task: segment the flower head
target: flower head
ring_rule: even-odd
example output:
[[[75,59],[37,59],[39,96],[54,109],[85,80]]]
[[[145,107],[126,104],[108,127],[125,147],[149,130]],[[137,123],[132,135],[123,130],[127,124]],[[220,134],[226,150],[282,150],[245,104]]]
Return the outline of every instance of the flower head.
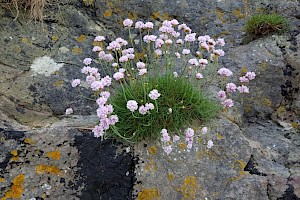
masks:
[[[201,130],[202,134],[206,134],[208,132],[208,128],[207,127],[203,127]]]
[[[234,105],[233,100],[229,99],[227,99],[223,101],[222,104],[224,108],[229,108],[233,106]]]
[[[80,79],[74,79],[72,82],[72,87],[78,87],[76,86],[80,85],[81,81]]]
[[[86,65],[90,65],[92,61],[92,59],[90,58],[85,58],[83,61],[84,64]]]
[[[154,100],[158,99],[158,96],[159,98],[161,94],[157,91],[159,90],[153,89],[155,90],[150,91],[149,96],[152,100]]]
[[[222,68],[218,70],[218,74],[222,76],[228,77],[233,75],[233,74],[229,69],[225,68]]]
[[[67,108],[65,112],[66,115],[69,115],[73,113],[73,109],[71,108]]]
[[[214,145],[212,141],[213,140],[209,140],[207,144],[207,148],[209,149],[213,147]]]
[[[225,100],[226,98],[226,92],[221,90],[222,91],[219,91],[217,95],[221,100]]]
[[[250,80],[251,80],[255,79],[256,75],[255,72],[247,72],[245,76],[246,77]]]
[[[230,93],[231,93],[235,92],[237,88],[235,84],[233,83],[227,83],[226,86],[226,91]]]
[[[240,93],[249,93],[249,88],[246,86],[243,85],[236,88],[238,89]]]
[[[103,36],[96,36],[94,40],[94,41],[99,42],[106,40],[105,39],[105,37]]]
[[[127,103],[127,109],[128,109],[132,112],[133,112],[138,109],[138,103],[134,100],[129,100]]]
[[[133,23],[134,22],[130,19],[126,19],[123,21],[123,25],[126,27],[131,27]]]

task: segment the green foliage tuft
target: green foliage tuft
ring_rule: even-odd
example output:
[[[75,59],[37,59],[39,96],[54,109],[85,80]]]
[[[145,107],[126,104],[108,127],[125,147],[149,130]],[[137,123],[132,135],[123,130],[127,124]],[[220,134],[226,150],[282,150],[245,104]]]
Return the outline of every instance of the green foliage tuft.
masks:
[[[248,36],[247,36],[250,41],[263,36],[268,35],[272,33],[281,33],[287,30],[288,30],[288,23],[286,19],[284,17],[274,13],[275,14],[261,14],[253,15],[246,23],[245,28],[244,26],[246,33],[247,31]]]
[[[178,130],[184,125],[186,125],[197,119],[203,121],[210,119],[216,116],[221,109],[220,103],[209,98],[201,91],[194,86],[187,78],[176,78],[170,75],[160,76],[142,80],[131,81],[127,85],[123,85],[123,89],[119,89],[112,98],[111,101],[114,107],[114,112],[119,118],[119,122],[112,129],[112,134],[132,142],[137,142],[143,139],[153,139],[160,138],[162,129],[165,128],[170,132]],[[126,106],[128,100],[136,100],[140,106],[150,102],[155,105],[155,109],[150,111],[150,114],[142,115],[137,111],[133,112],[129,111]],[[161,95],[157,100],[157,102],[151,100],[147,94],[153,89],[157,89]],[[172,113],[168,112],[171,107]]]

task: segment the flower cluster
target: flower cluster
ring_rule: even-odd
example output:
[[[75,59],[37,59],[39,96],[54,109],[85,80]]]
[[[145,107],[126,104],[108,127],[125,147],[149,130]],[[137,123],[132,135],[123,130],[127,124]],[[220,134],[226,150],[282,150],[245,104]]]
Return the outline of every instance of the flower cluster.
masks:
[[[95,45],[92,50],[93,54],[97,55],[97,59],[87,58],[83,60],[84,67],[80,71],[86,75],[85,80],[75,79],[71,82],[72,87],[77,87],[81,85],[87,86],[93,91],[98,108],[96,112],[99,119],[99,124],[94,127],[93,132],[95,137],[104,137],[109,129],[125,140],[132,137],[118,132],[119,129],[114,127],[121,123],[122,117],[116,115],[116,111],[119,107],[113,107],[114,103],[111,99],[109,91],[110,87],[114,87],[114,91],[121,91],[125,101],[120,105],[127,107],[118,113],[126,113],[135,120],[143,120],[142,127],[150,126],[152,122],[151,119],[145,123],[144,119],[155,114],[166,116],[172,116],[175,112],[180,113],[179,109],[165,102],[158,104],[167,96],[164,92],[164,88],[160,88],[153,84],[146,87],[151,76],[168,76],[176,79],[175,88],[178,80],[182,79],[204,85],[204,81],[213,73],[218,74],[225,80],[233,74],[228,68],[218,68],[218,59],[226,54],[221,48],[226,44],[223,38],[214,39],[207,35],[198,35],[192,31],[192,29],[185,24],[180,24],[176,19],[163,21],[157,31],[153,30],[156,26],[151,22],[146,22],[138,21],[134,23],[131,19],[125,19],[122,24],[128,32],[129,41],[119,37],[112,41],[105,43],[105,36],[98,36],[94,39]],[[248,72],[239,79],[242,84],[238,86],[231,82],[227,83],[217,94],[224,108],[232,107],[234,103],[231,96],[238,91],[240,93],[249,93],[249,89],[245,84],[256,77],[254,72]],[[161,129],[161,139],[165,153],[169,155],[172,151],[172,144],[179,140],[179,136],[173,134],[172,132],[168,133],[167,129]],[[185,141],[187,144],[187,149],[192,149],[195,135],[195,131],[191,128],[185,130]],[[140,83],[143,94],[134,96],[131,91],[125,90],[131,86],[131,83]],[[210,139],[207,143],[208,150],[214,145]],[[208,130],[205,126],[201,130],[202,134],[206,134]],[[67,109],[65,114],[70,114],[73,112]],[[160,106],[169,106],[166,108],[160,110]],[[99,71],[99,65],[101,68],[101,75]],[[179,108],[184,110],[184,105]],[[131,34],[133,30],[137,34]],[[106,69],[107,74],[102,73]],[[159,113],[161,110],[166,113]],[[128,134],[131,134],[136,131],[132,131]]]
[[[221,101],[222,106],[223,104],[223,108],[229,108],[234,106],[234,103],[232,99],[228,98],[230,96],[238,90],[241,94],[244,93],[249,93],[249,89],[247,86],[243,85],[237,86],[234,83],[230,82],[231,83],[227,83],[225,87],[225,90],[220,90],[217,94],[218,97]],[[256,75],[255,72],[247,72],[245,75],[240,77],[239,79],[242,84],[248,83],[249,81],[254,79]],[[222,80],[227,80],[225,79],[233,75],[232,71],[226,68],[221,68],[218,70],[218,74],[222,77]]]

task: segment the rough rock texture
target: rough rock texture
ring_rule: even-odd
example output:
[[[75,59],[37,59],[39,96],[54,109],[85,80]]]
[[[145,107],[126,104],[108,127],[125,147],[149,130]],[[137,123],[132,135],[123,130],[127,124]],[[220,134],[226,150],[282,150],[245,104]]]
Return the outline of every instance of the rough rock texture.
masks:
[[[299,93],[300,83],[300,2],[295,0],[236,0],[198,1],[194,0],[172,1],[133,0],[121,1],[112,0],[78,1],[61,1],[46,8],[44,24],[29,22],[20,16],[16,21],[11,11],[0,7],[0,105],[0,197],[20,197],[20,199],[105,199],[233,199],[291,200],[300,198],[300,139],[299,131],[300,97]],[[187,152],[185,145],[178,143],[170,156],[164,155],[159,142],[147,142],[131,146],[121,144],[117,141],[101,141],[91,137],[89,129],[96,124],[98,119],[94,116],[96,104],[80,95],[89,96],[93,93],[84,87],[77,90],[69,86],[73,78],[81,78],[82,59],[90,56],[93,40],[96,35],[105,35],[108,42],[127,33],[120,30],[122,20],[128,17],[135,20],[150,20],[157,23],[166,19],[175,18],[191,27],[198,34],[225,38],[227,42],[225,49],[227,55],[220,61],[220,66],[228,67],[238,75],[253,70],[258,74],[256,80],[250,83],[251,95],[236,99],[236,107],[224,113],[210,125],[210,132],[205,136],[201,136],[191,152]],[[245,34],[243,26],[252,13],[277,12],[287,17],[290,23],[290,31],[281,36],[268,36],[246,44],[243,38]],[[64,112],[67,107],[72,107],[77,116],[65,117]],[[213,139],[215,146],[207,152],[205,146],[208,139]],[[134,177],[133,166],[138,160]],[[194,127],[199,134],[199,124]]]

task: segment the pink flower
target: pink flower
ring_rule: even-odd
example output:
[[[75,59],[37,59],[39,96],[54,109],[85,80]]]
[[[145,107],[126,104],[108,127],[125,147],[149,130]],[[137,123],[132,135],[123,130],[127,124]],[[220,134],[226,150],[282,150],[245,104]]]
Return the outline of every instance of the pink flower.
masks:
[[[207,144],[207,148],[209,149],[213,147],[214,145],[212,141],[210,139]]]
[[[225,68],[221,68],[218,70],[218,74],[222,76],[228,77],[233,75],[233,74],[229,69]]]
[[[166,154],[170,154],[172,152],[172,148],[171,145],[166,145],[168,146],[164,146],[163,149]]]
[[[72,82],[72,87],[78,87],[76,86],[80,85],[81,81],[80,79],[74,79]]]
[[[65,112],[66,115],[69,115],[73,113],[73,109],[71,108],[67,108]]]
[[[112,63],[112,67],[117,67],[118,65],[118,63]]]
[[[127,103],[127,107],[126,105],[127,109],[128,109],[132,112],[133,112],[138,109],[138,103],[134,100],[129,100]]]
[[[199,66],[199,63],[197,59],[195,58],[191,59],[189,59],[188,63],[194,66]]]
[[[175,25],[175,26],[179,24],[179,22],[175,19],[173,19],[170,21],[171,25]]]
[[[192,34],[188,34],[186,35],[184,40],[188,42],[192,42],[196,40],[195,36],[196,38],[196,33],[190,33]]]
[[[90,58],[85,58],[83,61],[84,64],[86,65],[90,65],[92,61],[92,59]]]
[[[151,103],[146,103],[145,106],[147,110],[153,110],[154,109],[154,105]]]
[[[94,40],[94,41],[99,42],[106,40],[105,39],[105,37],[103,36],[96,36]]]
[[[128,60],[128,59],[127,55],[120,57],[119,60],[121,62],[127,62]]]
[[[187,146],[187,149],[192,149],[193,143],[191,142],[189,142]]]
[[[206,134],[208,132],[208,128],[207,127],[203,127],[201,130],[202,134]]]
[[[222,56],[221,57],[225,55],[225,52],[221,49],[216,49],[218,50],[214,50],[213,53],[218,56]]]
[[[183,49],[182,54],[186,55],[190,54],[190,50],[188,49]]]
[[[160,39],[156,39],[155,44],[155,48],[159,48],[162,47],[163,43],[164,45],[164,41],[163,40],[159,38]]]
[[[150,99],[154,100],[158,99],[158,96],[159,98],[161,94],[157,91],[159,90],[153,89],[155,90],[150,91],[149,95]]]
[[[114,41],[120,44],[121,46],[125,46],[129,43],[127,41],[121,38],[118,38]]]
[[[180,33],[175,31],[171,33],[173,37],[178,38],[180,35]]]
[[[107,100],[110,96],[110,92],[106,91],[102,91],[100,94],[100,96],[106,98]]]
[[[181,56],[182,55],[178,52],[176,52],[174,53],[177,58],[180,58]]]
[[[114,57],[110,54],[105,54],[104,56],[104,60],[108,62],[110,62],[114,60]]]
[[[204,36],[200,36],[199,35],[198,40],[200,43],[205,43],[206,41],[206,37]]]
[[[145,63],[141,62],[137,62],[136,65],[138,69],[146,68],[145,67]]]
[[[89,74],[86,78],[86,82],[89,84],[90,84],[96,80],[96,78],[94,76],[90,75]]]
[[[235,92],[237,88],[235,84],[233,83],[227,83],[226,86],[226,91],[230,93],[231,93]]]
[[[209,47],[207,43],[205,42],[201,43],[200,42],[200,46],[201,48],[206,50],[209,51]]]
[[[143,29],[144,27],[144,23],[141,21],[137,21],[135,24],[135,28],[138,29]]]
[[[120,68],[119,71],[119,72],[124,73],[125,73],[126,70],[124,68]]]
[[[200,73],[196,73],[196,79],[202,79],[203,77],[204,76]]]
[[[148,111],[148,110],[143,104],[141,107],[140,105],[139,112],[140,114],[145,115]]]
[[[139,73],[137,73],[141,76],[145,75],[146,73],[147,75],[147,69],[145,68],[141,68],[143,69],[139,69]]]
[[[125,55],[127,56],[129,60],[133,60],[135,56],[134,54],[129,54]]]
[[[101,97],[97,99],[96,102],[98,105],[99,106],[104,106],[106,103],[108,99],[109,98]]]
[[[176,44],[183,44],[184,43],[182,39],[178,39],[177,41],[176,39]]]
[[[177,78],[178,77],[178,73],[177,72],[173,72],[174,77]]]
[[[166,39],[168,40],[165,40],[165,43],[168,45],[170,45],[174,42],[170,39]]]
[[[101,79],[101,83],[105,86],[110,86],[112,81],[112,78],[108,77],[110,76],[106,76]]]
[[[118,116],[116,115],[112,115],[109,117],[109,121],[111,125],[115,125],[119,120]]]
[[[250,80],[251,80],[255,79],[256,75],[255,72],[247,72],[245,76],[246,77]]]
[[[221,100],[225,100],[226,98],[226,92],[221,90],[221,91],[218,92],[218,96]]]
[[[225,42],[223,38],[218,38],[216,44],[217,42],[217,45],[221,46],[221,47],[225,45]]]
[[[143,37],[143,41],[147,43],[154,42],[155,42],[155,41],[157,38],[157,36],[153,35],[146,35]]]
[[[249,82],[249,79],[247,77],[243,76],[239,78],[240,82],[243,82],[241,83],[245,82]]]
[[[208,38],[207,43],[211,48],[214,48],[214,46],[216,43],[213,39],[209,39]]]
[[[118,81],[119,80],[120,80],[124,78],[124,73],[120,72],[116,72],[113,76],[114,79]]]
[[[174,135],[173,138],[173,142],[175,142],[181,139],[180,138],[178,135]]]
[[[249,93],[249,88],[246,86],[243,85],[236,88],[238,89],[240,93]]]
[[[133,23],[134,22],[130,19],[126,19],[123,21],[123,25],[126,27],[131,27]]]
[[[154,52],[157,56],[161,56],[162,55],[162,51],[160,49],[156,49]]]
[[[159,38],[165,40],[169,39],[168,38],[168,35],[165,34],[161,34],[160,36],[159,34]]]
[[[234,105],[233,100],[229,99],[227,99],[223,101],[222,104],[224,108],[229,108],[233,106]]]
[[[147,22],[145,23],[143,28],[153,29],[154,25],[152,22]]]
[[[105,56],[105,52],[104,51],[100,51],[98,55],[99,59],[102,60],[103,60]]]
[[[81,73],[88,74],[89,72],[90,67],[88,66],[86,66],[81,69]]]
[[[104,87],[103,83],[100,81],[95,81],[91,83],[91,89],[94,91],[98,91],[99,89],[103,89]]]
[[[187,138],[190,138],[194,136],[194,130],[192,128],[188,128],[185,133]]]
[[[92,50],[94,52],[99,52],[103,49],[102,48],[98,46],[94,46]]]
[[[104,131],[102,127],[102,126],[97,125],[97,127],[96,125],[92,131],[94,133],[94,137],[99,138],[97,137],[102,137],[104,135]]]
[[[121,44],[120,43],[116,41],[112,41],[111,43],[110,41],[108,48],[107,46],[107,50],[112,50],[112,51],[116,50],[120,50],[121,48]]]
[[[203,68],[208,64],[208,60],[206,59],[199,59],[199,65]]]

